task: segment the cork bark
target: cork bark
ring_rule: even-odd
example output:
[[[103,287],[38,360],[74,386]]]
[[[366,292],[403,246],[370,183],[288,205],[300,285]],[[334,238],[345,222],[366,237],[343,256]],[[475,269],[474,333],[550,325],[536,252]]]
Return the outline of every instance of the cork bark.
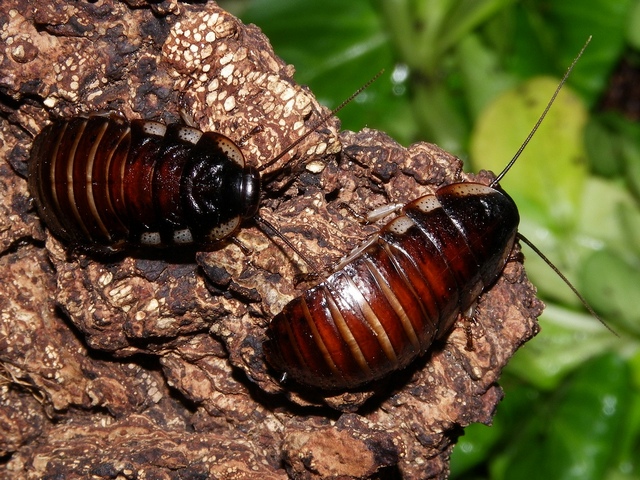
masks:
[[[307,88],[294,83],[294,68],[279,59],[258,27],[243,24],[213,3],[137,0],[88,2],[4,0],[0,6],[0,326],[0,472],[13,478],[219,478],[231,479],[274,478],[446,478],[449,456],[458,436],[470,422],[489,423],[502,394],[496,380],[514,351],[537,332],[536,318],[542,310],[516,251],[496,284],[480,298],[472,326],[473,350],[469,351],[462,321],[445,340],[408,369],[359,391],[334,394],[304,391],[281,381],[266,365],[261,347],[269,320],[310,283],[307,265],[278,240],[268,238],[248,220],[234,241],[201,252],[132,251],[108,258],[97,258],[58,242],[38,220],[24,178],[32,138],[52,119],[96,111],[119,110],[129,117],[176,122],[183,107],[201,130],[216,130],[236,140],[253,131],[241,146],[248,164],[260,167],[298,138],[326,112]],[[448,183],[465,180],[460,161],[435,146],[423,142],[404,148],[379,131],[340,132],[338,119],[331,119],[266,172],[260,215],[278,227],[305,256],[327,269],[381,226],[364,224],[340,206],[345,202],[362,214],[386,203],[404,203]],[[474,178],[488,182],[492,175],[484,173]]]

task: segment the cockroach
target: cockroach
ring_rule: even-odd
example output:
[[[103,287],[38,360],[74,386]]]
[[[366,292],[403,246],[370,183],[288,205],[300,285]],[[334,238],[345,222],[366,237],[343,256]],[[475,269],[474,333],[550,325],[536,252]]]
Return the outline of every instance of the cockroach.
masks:
[[[404,368],[428,351],[436,340],[443,339],[451,330],[458,316],[470,316],[479,296],[493,285],[502,272],[518,238],[529,245],[529,241],[518,232],[519,212],[513,199],[499,187],[499,183],[516,161],[538,128],[587,44],[588,40],[561,81],[541,116],[519,150],[501,173],[488,185],[470,182],[454,183],[440,188],[433,194],[423,196],[402,206],[400,214],[341,262],[328,277],[289,303],[270,322],[264,347],[267,361],[275,369],[303,386],[332,390],[351,389],[385,377],[390,373]],[[599,318],[568,280],[551,264],[554,269],[579,297],[593,315]],[[536,248],[532,248],[550,263]]]
[[[252,218],[263,231],[276,235],[301,257],[305,258],[274,226],[258,215],[261,193],[261,172],[271,166],[326,122],[379,76],[381,72],[332,111],[313,124],[311,128],[259,169],[247,164],[239,146],[226,136],[216,132],[204,132],[185,123],[165,124],[149,120],[137,119],[129,121],[123,114],[116,112],[95,113],[56,121],[46,127],[34,139],[28,166],[28,185],[40,216],[54,235],[71,245],[95,252],[109,253],[121,250],[127,246],[156,247],[192,245],[207,247],[230,237],[237,231],[244,220]]]

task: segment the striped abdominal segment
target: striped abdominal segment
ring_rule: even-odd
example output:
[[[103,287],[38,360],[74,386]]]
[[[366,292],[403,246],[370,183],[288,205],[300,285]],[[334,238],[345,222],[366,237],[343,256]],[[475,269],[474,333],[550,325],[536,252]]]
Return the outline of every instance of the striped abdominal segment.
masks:
[[[128,121],[122,114],[112,113],[75,117],[55,122],[44,129],[35,139],[29,164],[29,187],[41,216],[55,235],[71,244],[95,250],[117,250],[126,244],[157,247],[173,245],[208,244],[227,237],[238,229],[243,218],[255,215],[260,195],[260,179],[254,168],[245,168],[243,155],[232,141],[223,135],[213,132],[205,132],[180,124],[165,125],[158,122],[143,120]]]
[[[265,345],[268,360],[277,369],[284,371],[301,384],[329,389],[353,388],[381,378],[410,364],[414,359],[428,351],[435,340],[449,332],[460,312],[466,311],[484,288],[484,255],[474,253],[467,239],[483,231],[462,231],[467,227],[466,214],[448,210],[454,202],[463,202],[476,220],[482,220],[483,202],[497,194],[498,204],[506,197],[492,188],[475,184],[472,189],[444,187],[434,194],[422,197],[404,206],[402,214],[383,227],[374,239],[348,257],[332,275],[291,302],[273,319],[268,331],[269,339]],[[514,236],[508,236],[507,243],[493,248],[500,252],[491,256],[490,261],[506,259],[504,251],[511,251]],[[490,210],[485,216],[494,217]],[[515,231],[517,223],[509,229]]]

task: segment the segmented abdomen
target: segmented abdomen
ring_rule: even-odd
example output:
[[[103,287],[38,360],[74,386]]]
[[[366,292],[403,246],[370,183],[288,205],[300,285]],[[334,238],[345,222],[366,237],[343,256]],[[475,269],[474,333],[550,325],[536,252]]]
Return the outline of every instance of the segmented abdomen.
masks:
[[[237,192],[229,192],[234,188],[243,187],[244,158],[233,142],[223,135],[212,132],[204,133],[199,130],[180,124],[165,125],[157,122],[142,120],[129,121],[120,114],[110,113],[60,120],[45,128],[34,141],[29,166],[29,187],[41,217],[56,236],[74,245],[116,250],[125,244],[158,246],[207,242],[227,236],[237,228],[245,212],[239,210],[245,205],[240,201],[234,202]]]
[[[301,384],[329,389],[342,389],[356,387],[383,377],[393,371],[404,368],[429,349],[434,341],[449,332],[459,313],[464,312],[474,303],[481,292],[493,283],[502,270],[515,241],[519,217],[515,203],[502,191],[476,183],[457,183],[439,189],[436,194],[422,197],[406,205],[402,214],[382,228],[375,241],[320,284],[308,290],[288,304],[271,322],[265,347],[268,363]]]

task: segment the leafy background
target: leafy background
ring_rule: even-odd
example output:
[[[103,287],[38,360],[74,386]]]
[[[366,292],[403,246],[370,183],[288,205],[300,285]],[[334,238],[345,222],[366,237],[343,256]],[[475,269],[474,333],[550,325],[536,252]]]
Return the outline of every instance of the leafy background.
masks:
[[[502,185],[514,197],[522,215],[521,230],[567,275],[618,336],[612,334],[587,313],[574,295],[536,255],[525,248],[527,272],[548,306],[541,320],[542,332],[513,358],[500,381],[506,393],[491,427],[471,425],[457,444],[452,459],[452,478],[640,479],[640,126],[637,121],[640,87],[630,94],[610,85],[613,75],[623,58],[631,67],[640,67],[640,0],[566,0],[562,2],[501,0],[254,0],[221,2],[244,21],[258,25],[270,39],[278,55],[296,66],[298,82],[308,85],[325,105],[334,107],[383,67],[386,73],[340,113],[344,129],[360,130],[364,125],[385,131],[405,145],[420,140],[433,142],[464,159],[470,170],[490,169],[498,173],[511,158],[533,126],[560,79],[589,36],[593,37],[544,123]],[[603,108],[605,95],[618,97],[614,103],[628,115]]]

